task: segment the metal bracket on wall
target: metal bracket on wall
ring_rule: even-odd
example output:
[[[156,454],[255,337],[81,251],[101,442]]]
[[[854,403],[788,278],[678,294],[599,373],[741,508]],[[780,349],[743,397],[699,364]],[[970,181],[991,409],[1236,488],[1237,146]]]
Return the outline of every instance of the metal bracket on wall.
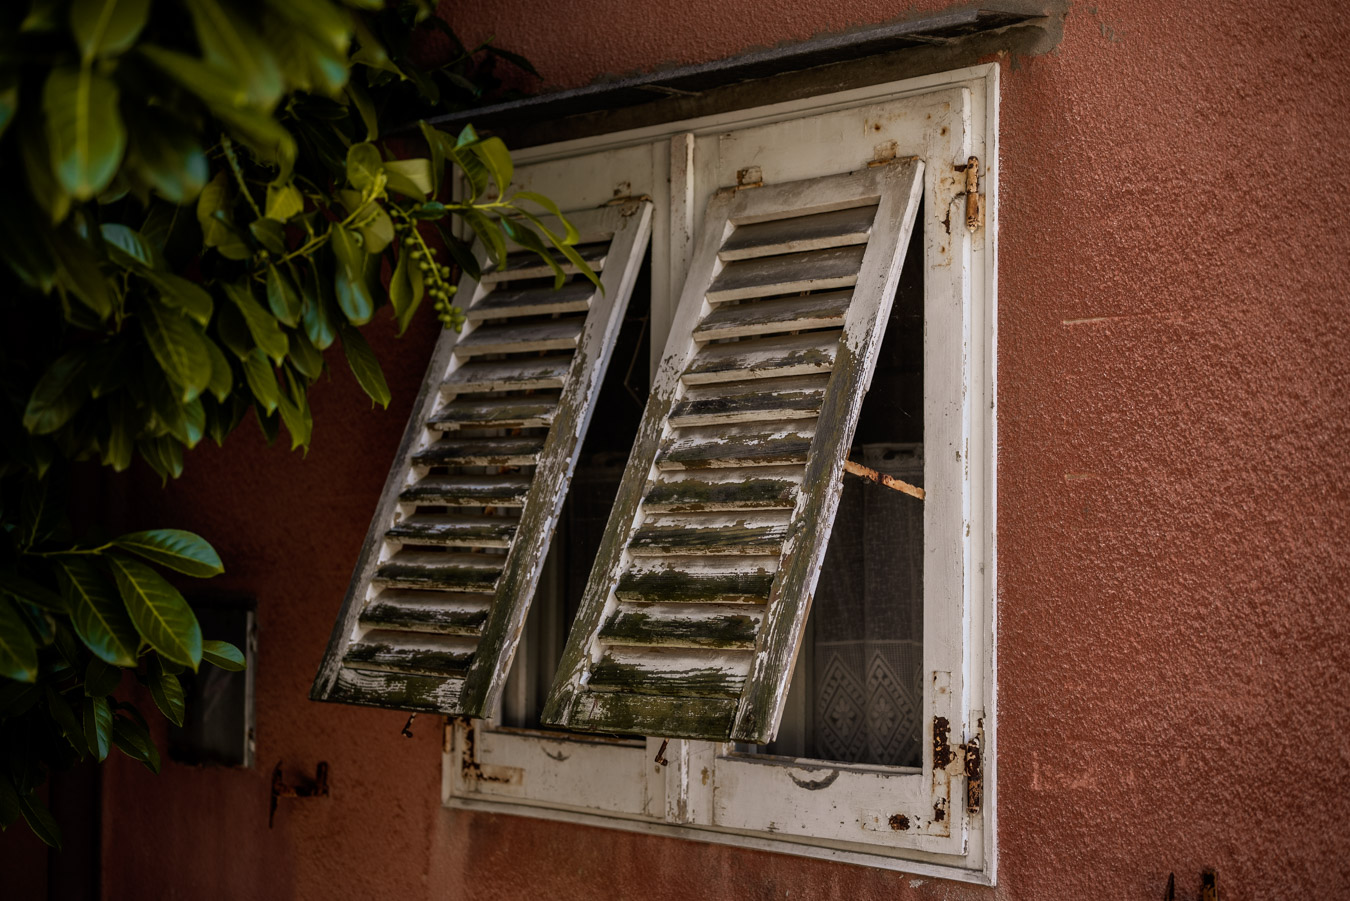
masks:
[[[278,761],[274,769],[272,776],[269,810],[269,830],[273,825],[279,798],[298,798],[325,797],[329,796],[328,773],[328,763],[324,761],[319,762],[316,767],[315,777],[312,781],[304,780],[292,786],[287,784],[282,775],[282,762]]]

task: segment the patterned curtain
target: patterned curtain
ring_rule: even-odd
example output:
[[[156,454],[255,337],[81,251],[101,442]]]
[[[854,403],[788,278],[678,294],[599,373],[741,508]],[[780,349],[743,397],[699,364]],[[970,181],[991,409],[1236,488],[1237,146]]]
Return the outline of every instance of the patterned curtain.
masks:
[[[814,758],[886,765],[917,766],[921,764],[923,585],[923,501],[846,473],[843,493],[812,609],[814,631],[811,697]],[[916,485],[922,485],[922,451],[919,445],[866,445],[860,463]]]

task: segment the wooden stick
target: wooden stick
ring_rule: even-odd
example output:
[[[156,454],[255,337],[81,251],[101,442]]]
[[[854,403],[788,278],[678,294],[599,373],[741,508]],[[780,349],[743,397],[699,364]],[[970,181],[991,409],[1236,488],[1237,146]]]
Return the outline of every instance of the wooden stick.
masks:
[[[846,460],[844,466],[847,472],[870,480],[881,485],[903,493],[921,500],[925,497],[924,489],[882,473],[850,460]]]

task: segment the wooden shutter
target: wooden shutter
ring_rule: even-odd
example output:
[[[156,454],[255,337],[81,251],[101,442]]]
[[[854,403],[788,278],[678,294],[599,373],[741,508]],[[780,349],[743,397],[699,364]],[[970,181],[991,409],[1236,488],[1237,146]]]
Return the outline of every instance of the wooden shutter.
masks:
[[[893,298],[922,191],[920,161],[908,160],[849,174],[774,186],[721,191],[710,201],[697,250],[624,479],[544,713],[544,721],[578,730],[763,743],[775,734],[841,489],[842,470]]]
[[[650,233],[651,202],[637,202],[567,215],[582,235],[577,249],[602,279],[603,293],[568,265],[569,280],[555,292],[551,268],[532,253],[512,253],[501,270],[486,272],[480,282],[462,279],[458,297],[469,300],[463,334],[445,331],[440,338],[369,531],[311,696],[319,699],[419,711],[482,716],[493,709],[500,695]]]

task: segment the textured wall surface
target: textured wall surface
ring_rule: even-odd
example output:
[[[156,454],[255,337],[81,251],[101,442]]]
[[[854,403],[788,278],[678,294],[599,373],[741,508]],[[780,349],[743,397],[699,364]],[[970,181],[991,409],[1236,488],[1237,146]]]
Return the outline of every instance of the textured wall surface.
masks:
[[[263,447],[250,429],[191,457],[182,482],[129,504],[135,485],[109,500],[142,523],[197,529],[215,541],[229,569],[219,585],[259,597],[258,768],[247,773],[168,766],[159,778],[117,761],[105,776],[104,887],[110,901],[150,897],[193,899],[568,899],[625,898],[1006,899],[1159,898],[1173,869],[1183,898],[1195,897],[1201,867],[1217,866],[1227,898],[1336,897],[1350,890],[1350,733],[1350,635],[1347,458],[1350,430],[1350,333],[1346,313],[1350,60],[1346,14],[1331,4],[1186,2],[1073,4],[1053,54],[1003,62],[999,386],[999,887],[989,889],[716,846],[440,808],[438,727],[428,720],[401,739],[402,714],[310,703],[306,696],[434,337],[428,320],[405,340],[376,336],[396,400],[389,412],[371,411],[340,358],[314,394],[316,444],[308,459]],[[468,38],[488,35],[529,56],[555,87],[674,62],[694,62],[909,14],[909,4],[835,0],[547,3],[543,0],[504,0],[448,11]],[[274,830],[267,830],[269,774],[278,759],[291,779],[330,762],[331,798],[282,801]]]

